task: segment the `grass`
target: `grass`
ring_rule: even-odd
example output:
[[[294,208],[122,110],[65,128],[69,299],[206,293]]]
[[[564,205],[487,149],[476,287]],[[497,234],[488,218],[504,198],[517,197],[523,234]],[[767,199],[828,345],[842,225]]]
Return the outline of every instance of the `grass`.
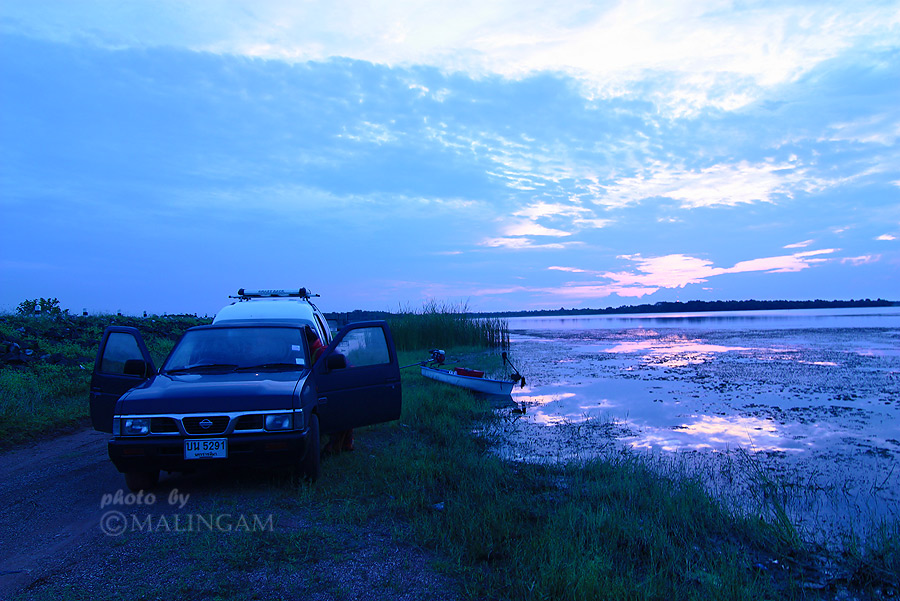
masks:
[[[153,359],[159,365],[184,330],[204,321],[192,316],[176,316],[139,318],[108,315],[77,317],[65,315],[38,317],[11,315],[0,315],[0,344],[0,354],[5,352],[7,359],[0,363],[0,448],[6,448],[35,438],[65,431],[86,421],[89,416],[88,400],[91,374],[97,349],[104,327],[108,325],[123,325],[140,328]]]
[[[464,434],[490,417],[489,408],[465,392],[442,387],[415,374],[404,375],[404,416],[388,433],[390,452],[353,454],[338,457],[318,490],[320,503],[332,510],[335,519],[363,522],[383,514],[387,504],[390,518],[410,525],[401,531],[408,542],[425,545],[445,555],[448,569],[464,577],[473,598],[557,599],[750,599],[783,598],[781,584],[755,568],[759,557],[796,550],[778,546],[774,550],[756,525],[724,511],[697,481],[666,478],[649,469],[637,456],[627,455],[611,460],[595,460],[583,465],[509,465],[489,452],[487,441]],[[337,500],[354,499],[356,507],[348,513]]]
[[[230,577],[263,567],[275,573],[289,572],[345,551],[321,534],[332,524],[343,529],[376,525],[404,543],[433,550],[442,569],[462,583],[465,595],[473,599],[675,599],[804,599],[834,596],[805,587],[816,570],[815,558],[784,512],[783,489],[761,472],[756,474],[761,510],[753,515],[735,512],[710,493],[701,480],[679,470],[663,471],[643,456],[623,451],[577,464],[522,464],[503,461],[490,451],[491,440],[474,432],[503,432],[486,402],[466,392],[422,378],[415,370],[403,371],[403,413],[400,421],[359,430],[356,436],[358,451],[327,458],[322,479],[313,486],[293,485],[286,477],[269,483],[278,509],[316,519],[313,536],[323,544],[311,547],[309,537],[290,532],[166,537],[145,552],[148,558],[164,554],[173,565],[195,566],[210,574],[224,569]],[[895,594],[900,563],[900,532],[896,522],[882,524],[868,537],[847,541],[842,561],[848,576],[846,586],[874,599]],[[13,418],[57,404],[65,414],[65,398],[75,398],[84,385],[65,372],[18,370],[4,381],[5,367],[0,374],[4,408],[13,407]],[[471,355],[475,350],[448,348],[464,319],[440,316],[438,308],[399,320],[397,330],[413,351],[401,352],[401,365],[423,359],[423,348],[445,346],[451,355]],[[191,599],[215,594],[214,585],[195,581],[191,569],[180,571],[171,592]],[[139,575],[135,588],[150,597],[161,590],[153,574]],[[438,341],[413,332],[416,324],[431,329]],[[172,331],[157,337],[156,350],[163,353]],[[0,334],[15,325],[3,319]],[[11,393],[21,400],[11,406],[7,399]],[[45,424],[61,418],[44,413]],[[78,336],[69,336],[68,344],[79,345]],[[240,589],[228,593],[241,598]]]

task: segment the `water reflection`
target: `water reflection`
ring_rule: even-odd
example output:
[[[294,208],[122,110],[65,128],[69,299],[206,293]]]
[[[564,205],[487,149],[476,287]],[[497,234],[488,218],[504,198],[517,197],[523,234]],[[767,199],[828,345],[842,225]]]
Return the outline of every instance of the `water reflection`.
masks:
[[[524,389],[515,395],[515,399],[527,407],[536,407],[553,402],[557,402],[572,398],[577,395],[573,392],[541,395],[528,394],[528,389]]]
[[[650,314],[550,317],[515,317],[508,320],[511,330],[577,330],[669,327],[691,329],[756,329],[900,327],[900,307],[880,308],[787,310],[777,311],[745,311],[669,314]]]
[[[750,349],[745,347],[727,346],[705,343],[699,340],[692,340],[676,337],[666,337],[617,342],[614,346],[602,350],[608,353],[643,353],[648,355],[646,360],[654,362],[667,367],[680,367],[704,362],[710,360],[715,353],[723,353],[733,351],[745,351]]]
[[[519,426],[503,443],[509,457],[539,459],[589,457],[612,442],[669,453],[698,452],[727,454],[738,448],[783,461],[805,462],[805,470],[822,478],[818,486],[870,491],[871,474],[882,474],[878,487],[897,504],[900,496],[900,442],[900,310],[849,310],[832,314],[677,316],[639,316],[590,318],[509,320],[512,328],[521,328],[513,337],[511,350],[517,366],[527,377],[530,386],[512,393],[517,405],[528,408],[518,419]]]
[[[796,450],[785,444],[785,439],[771,421],[755,417],[736,415],[726,416],[704,415],[692,415],[693,421],[681,423],[668,429],[664,429],[644,424],[630,424],[640,429],[643,434],[630,444],[636,448],[663,450],[669,452],[706,449],[713,450],[740,447],[751,447],[757,450],[776,451]]]

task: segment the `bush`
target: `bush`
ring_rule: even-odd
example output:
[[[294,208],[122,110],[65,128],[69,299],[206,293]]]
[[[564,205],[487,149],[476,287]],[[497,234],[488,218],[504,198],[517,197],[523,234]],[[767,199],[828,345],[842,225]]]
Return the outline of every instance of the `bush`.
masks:
[[[16,311],[18,315],[25,316],[29,316],[36,315],[54,317],[66,316],[70,313],[68,309],[64,310],[60,309],[58,298],[39,298],[41,299],[25,300],[19,304]]]

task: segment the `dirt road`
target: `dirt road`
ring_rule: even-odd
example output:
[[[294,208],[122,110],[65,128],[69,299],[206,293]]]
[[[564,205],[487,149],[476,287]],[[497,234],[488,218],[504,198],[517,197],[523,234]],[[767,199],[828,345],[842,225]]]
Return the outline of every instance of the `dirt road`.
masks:
[[[129,504],[123,478],[108,459],[105,434],[86,429],[0,454],[0,599],[85,598],[201,599],[211,597],[270,599],[295,598],[318,599],[460,599],[460,585],[432,568],[436,558],[423,550],[399,543],[385,524],[348,524],[313,508],[315,490],[294,486],[285,474],[256,471],[165,476],[154,490],[154,503]],[[261,527],[258,532],[241,532],[241,519]]]
[[[108,459],[106,448],[106,434],[85,429],[72,434],[0,454],[0,547],[4,550],[0,555],[0,598],[6,598],[58,568],[72,550],[87,544],[102,534],[98,526],[101,513],[100,503],[103,492],[123,488],[122,477]]]

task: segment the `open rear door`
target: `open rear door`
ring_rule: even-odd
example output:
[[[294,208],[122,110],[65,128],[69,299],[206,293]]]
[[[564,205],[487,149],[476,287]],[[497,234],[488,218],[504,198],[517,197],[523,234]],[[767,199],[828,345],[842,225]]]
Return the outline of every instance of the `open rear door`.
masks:
[[[399,365],[395,348],[387,323],[383,321],[352,323],[340,331],[313,368],[318,394],[318,408],[321,432],[328,433],[399,419],[401,410],[401,389]]]
[[[116,402],[120,396],[132,388],[144,382],[156,372],[151,356],[137,328],[121,326],[108,326],[103,333],[92,376],[90,392],[90,410],[93,427],[99,431],[111,433],[113,416]]]

